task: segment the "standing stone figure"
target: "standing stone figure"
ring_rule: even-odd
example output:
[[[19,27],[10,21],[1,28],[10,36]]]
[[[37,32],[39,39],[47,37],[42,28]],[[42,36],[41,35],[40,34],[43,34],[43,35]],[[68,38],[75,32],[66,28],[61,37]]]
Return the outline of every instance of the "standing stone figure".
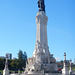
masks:
[[[66,60],[66,53],[64,53],[64,59],[62,72],[63,75],[69,75],[69,71],[67,67]]]
[[[6,55],[6,58],[5,67],[3,71],[3,75],[9,75],[8,63],[8,57]]]
[[[37,4],[38,2],[39,11],[44,11],[45,13],[45,7],[44,0],[38,0]]]

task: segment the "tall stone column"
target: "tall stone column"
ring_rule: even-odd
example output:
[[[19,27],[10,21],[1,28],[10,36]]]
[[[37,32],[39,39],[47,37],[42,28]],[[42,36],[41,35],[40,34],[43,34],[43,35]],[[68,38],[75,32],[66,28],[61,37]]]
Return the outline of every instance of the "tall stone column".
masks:
[[[66,53],[64,53],[64,61],[66,61]]]
[[[41,44],[39,45],[47,46],[47,21],[48,19],[45,13],[46,12],[40,11],[37,13],[36,19],[37,29],[36,40],[36,44]]]
[[[35,49],[33,53],[34,58],[38,53],[43,53],[47,54],[48,53],[49,54],[48,42],[47,37],[47,25],[48,17],[47,17],[45,12],[43,11],[38,11],[35,19],[36,19],[37,28],[36,35],[36,40]]]

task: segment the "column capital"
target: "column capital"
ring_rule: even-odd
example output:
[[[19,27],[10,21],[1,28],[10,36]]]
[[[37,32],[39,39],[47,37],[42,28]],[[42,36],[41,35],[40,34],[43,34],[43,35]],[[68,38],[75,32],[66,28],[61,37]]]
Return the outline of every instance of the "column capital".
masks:
[[[36,24],[43,23],[43,24],[47,25],[48,18],[45,13],[46,12],[40,11],[38,12],[37,13],[37,14],[35,18],[36,20]]]

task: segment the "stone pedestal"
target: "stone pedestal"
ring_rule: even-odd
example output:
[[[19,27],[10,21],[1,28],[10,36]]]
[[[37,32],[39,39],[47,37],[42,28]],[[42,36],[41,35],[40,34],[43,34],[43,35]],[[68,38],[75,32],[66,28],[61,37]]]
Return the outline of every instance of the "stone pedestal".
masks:
[[[64,60],[62,72],[63,75],[69,75],[69,69],[67,68],[66,61],[66,53],[64,53]]]
[[[6,69],[6,67],[3,71],[3,75],[9,75],[9,69]]]
[[[68,71],[67,67],[64,67],[62,70],[62,74],[65,75],[69,75],[69,69]]]

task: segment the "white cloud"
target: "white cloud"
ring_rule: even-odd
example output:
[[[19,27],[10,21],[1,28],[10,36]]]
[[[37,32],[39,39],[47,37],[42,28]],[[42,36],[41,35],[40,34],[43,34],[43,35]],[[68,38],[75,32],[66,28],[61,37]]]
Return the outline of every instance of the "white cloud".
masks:
[[[56,57],[54,58],[58,61],[62,60],[60,59],[62,58]]]

